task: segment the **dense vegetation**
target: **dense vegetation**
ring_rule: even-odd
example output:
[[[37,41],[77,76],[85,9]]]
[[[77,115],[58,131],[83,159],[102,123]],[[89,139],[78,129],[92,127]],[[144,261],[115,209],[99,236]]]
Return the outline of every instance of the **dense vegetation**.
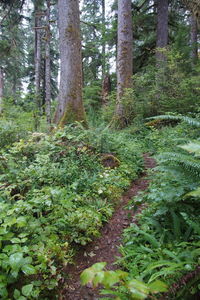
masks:
[[[106,269],[106,262],[99,262],[84,271],[81,276],[82,283],[103,287],[102,294],[108,299],[126,300],[131,299],[163,299],[189,300],[199,296],[200,284],[199,261],[200,251],[200,209],[199,205],[200,193],[199,181],[200,175],[200,111],[200,72],[198,45],[199,37],[199,0],[146,0],[122,0],[114,1],[94,0],[80,1],[81,16],[79,20],[79,1],[59,0],[52,4],[49,0],[1,0],[0,5],[0,227],[0,300],[58,299],[61,285],[65,277],[70,277],[64,271],[66,266],[73,262],[76,254],[99,235],[101,229],[117,209],[123,192],[144,172],[143,153],[147,154],[156,160],[156,167],[148,172],[149,188],[132,199],[128,205],[130,211],[143,207],[136,219],[123,233],[123,242],[120,248],[121,256],[116,261],[120,270],[112,271]]]

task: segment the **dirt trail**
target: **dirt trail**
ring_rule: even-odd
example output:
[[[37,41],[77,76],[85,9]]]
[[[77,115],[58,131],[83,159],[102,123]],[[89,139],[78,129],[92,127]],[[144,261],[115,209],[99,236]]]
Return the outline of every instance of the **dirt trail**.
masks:
[[[76,264],[70,265],[63,271],[70,275],[70,279],[62,283],[59,300],[96,300],[101,298],[98,294],[98,289],[93,289],[89,287],[82,287],[80,283],[80,275],[83,270],[98,262],[107,262],[107,269],[115,270],[117,266],[112,264],[116,261],[116,257],[120,255],[118,248],[121,243],[121,239],[123,230],[135,221],[135,216],[143,209],[142,205],[136,212],[128,210],[125,208],[130,199],[138,194],[138,192],[147,189],[148,185],[148,180],[145,172],[140,177],[132,183],[129,189],[122,197],[120,204],[113,215],[109,222],[102,228],[100,237],[81,249],[74,260]],[[144,153],[144,162],[146,170],[155,167],[155,160]]]

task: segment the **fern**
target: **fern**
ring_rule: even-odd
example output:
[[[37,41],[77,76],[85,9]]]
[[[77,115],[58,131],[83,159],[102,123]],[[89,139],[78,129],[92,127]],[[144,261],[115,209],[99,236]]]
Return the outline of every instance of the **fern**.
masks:
[[[173,120],[182,121],[188,124],[188,125],[193,126],[200,128],[200,122],[197,120],[193,118],[185,116],[179,115],[160,115],[158,116],[151,117],[146,119],[149,120]]]
[[[178,153],[174,152],[164,152],[158,156],[158,160],[162,160],[162,162],[172,162],[179,165],[184,169],[190,172],[192,175],[200,177],[200,161],[189,155],[185,154]]]
[[[173,223],[173,228],[176,240],[177,239],[178,241],[178,239],[181,235],[181,226],[180,217],[172,210],[170,210],[170,213],[172,217]]]

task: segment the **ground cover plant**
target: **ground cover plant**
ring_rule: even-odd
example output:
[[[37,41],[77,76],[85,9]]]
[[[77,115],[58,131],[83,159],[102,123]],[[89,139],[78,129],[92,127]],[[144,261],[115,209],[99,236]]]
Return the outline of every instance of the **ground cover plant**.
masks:
[[[199,257],[200,253],[199,234],[199,166],[199,156],[200,150],[198,129],[200,125],[198,119],[179,115],[167,115],[155,117],[146,125],[144,142],[148,150],[153,153],[158,165],[149,174],[150,183],[148,190],[135,197],[130,204],[129,210],[137,209],[142,203],[146,203],[146,207],[137,217],[137,221],[124,231],[124,241],[121,247],[122,258],[117,259],[119,266],[123,267],[123,270],[111,271],[104,270],[105,264],[93,266],[83,272],[81,276],[83,284],[90,282],[95,286],[101,283],[104,287],[101,293],[105,295],[114,295],[118,299],[163,299],[192,299],[193,295],[198,294],[199,288]],[[184,121],[178,124],[173,121]],[[164,297],[159,293],[164,291]],[[171,121],[174,126],[169,126]],[[150,289],[151,285],[156,289]],[[129,131],[134,129],[129,127]]]
[[[0,217],[1,227],[0,231],[1,251],[0,256],[1,274],[1,287],[0,291],[1,299],[48,299],[48,290],[54,290],[58,283],[61,276],[60,271],[62,267],[71,261],[77,247],[76,245],[84,245],[98,235],[100,227],[110,218],[122,192],[137,175],[142,167],[142,162],[139,144],[133,142],[133,137],[129,135],[128,151],[123,151],[124,144],[127,140],[128,134],[124,140],[116,134],[112,134],[108,129],[103,132],[99,129],[98,136],[95,130],[87,131],[77,124],[58,131],[51,135],[47,135],[43,133],[33,133],[26,139],[16,142],[9,149],[1,151],[0,184],[0,198],[1,204]],[[106,160],[106,155],[113,157],[118,161],[118,168],[103,166],[102,159]]]
[[[130,277],[142,280],[145,282],[150,283],[158,279],[163,281],[172,287],[166,295],[166,299],[192,299],[192,295],[198,293],[199,279],[198,272],[195,271],[199,263],[200,246],[199,241],[199,147],[199,136],[198,131],[199,125],[198,118],[194,119],[180,116],[164,116],[163,119],[174,120],[182,120],[190,124],[181,123],[175,127],[156,129],[156,122],[151,130],[151,132],[146,138],[148,147],[150,146],[155,155],[157,166],[150,177],[151,181],[148,192],[136,197],[133,201],[133,206],[138,205],[143,202],[147,203],[147,208],[139,215],[137,224],[132,224],[130,228],[126,229],[124,233],[124,244],[121,250],[123,257],[120,261],[125,268],[129,273]],[[188,280],[183,279],[185,274],[192,274],[193,270],[195,275],[191,276]],[[197,129],[191,127],[192,125],[197,127]],[[161,119],[161,116],[154,119]],[[184,283],[180,283],[182,279]]]

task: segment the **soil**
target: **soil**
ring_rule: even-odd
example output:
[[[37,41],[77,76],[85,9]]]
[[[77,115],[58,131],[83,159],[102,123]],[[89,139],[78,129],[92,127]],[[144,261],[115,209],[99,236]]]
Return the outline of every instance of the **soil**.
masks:
[[[83,270],[98,262],[107,262],[107,269],[114,270],[118,268],[115,263],[117,257],[120,257],[119,247],[122,241],[122,234],[125,228],[129,226],[131,223],[136,222],[136,215],[141,212],[145,205],[145,203],[139,207],[136,212],[133,210],[128,210],[126,207],[129,201],[141,191],[147,189],[149,182],[147,178],[146,170],[155,167],[155,160],[147,154],[144,154],[144,160],[145,170],[143,174],[141,174],[140,178],[134,181],[126,193],[122,197],[119,205],[109,222],[101,229],[101,236],[91,243],[80,249],[74,260],[74,265],[69,265],[62,271],[66,274],[69,274],[69,279],[63,279],[62,288],[60,285],[60,291],[59,300],[96,300],[101,298],[98,293],[98,288],[94,289],[89,286],[81,286],[80,279],[80,275]]]

